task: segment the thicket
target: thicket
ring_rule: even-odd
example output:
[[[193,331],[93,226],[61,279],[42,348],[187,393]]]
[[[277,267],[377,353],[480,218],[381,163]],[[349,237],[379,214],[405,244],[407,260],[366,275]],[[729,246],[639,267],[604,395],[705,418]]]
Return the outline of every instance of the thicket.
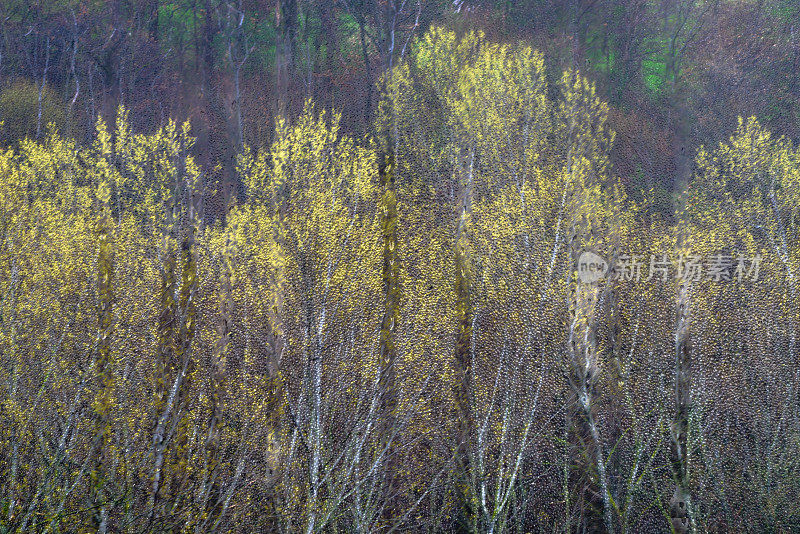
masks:
[[[242,145],[234,166],[246,192],[211,223],[206,210],[210,172],[192,156],[191,124],[171,122],[151,134],[133,133],[124,107],[111,127],[98,118],[93,143],[84,146],[55,131],[0,152],[0,528],[10,532],[789,532],[800,528],[800,419],[798,415],[797,280],[800,257],[800,152],[788,139],[773,137],[756,119],[741,119],[728,141],[695,151],[692,175],[673,215],[661,216],[655,189],[631,199],[609,161],[616,135],[609,126],[609,107],[576,69],[549,74],[542,54],[524,45],[496,44],[479,32],[457,33],[435,26],[410,44],[408,56],[382,77],[373,131],[361,138],[344,133],[339,113],[308,102],[297,120],[278,118],[273,143],[260,148]],[[622,274],[591,284],[577,276],[575,264],[583,250],[592,250],[617,267],[637,254],[643,263],[641,278]],[[709,278],[705,259],[729,256],[728,277]],[[761,259],[759,274],[736,272],[738,256]],[[706,269],[697,280],[685,268],[692,258]],[[666,269],[667,276],[647,277],[652,261]]]

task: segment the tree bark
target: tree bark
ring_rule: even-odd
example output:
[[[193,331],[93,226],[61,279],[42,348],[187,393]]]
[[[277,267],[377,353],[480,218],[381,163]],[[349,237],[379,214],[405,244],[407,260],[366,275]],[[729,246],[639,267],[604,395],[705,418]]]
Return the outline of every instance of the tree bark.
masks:
[[[584,283],[578,278],[572,286],[570,301],[570,323],[568,341],[568,370],[569,384],[573,397],[571,415],[569,423],[572,471],[570,485],[577,494],[578,502],[581,506],[581,514],[587,532],[614,533],[610,488],[606,470],[602,439],[596,417],[595,397],[600,365],[596,339],[597,321],[596,312],[600,298],[600,289],[597,283]],[[573,228],[571,241],[573,265],[577,264],[580,252],[580,235],[577,228]]]
[[[111,230],[112,220],[107,202],[101,201],[101,213],[98,222],[98,329],[97,347],[95,359],[95,371],[100,381],[99,388],[94,401],[95,431],[95,446],[96,456],[94,468],[91,473],[92,485],[92,505],[97,507],[97,512],[94,518],[97,532],[106,532],[108,522],[107,485],[110,474],[108,470],[111,433],[110,415],[112,400],[113,377],[111,339],[114,328],[113,306],[114,296],[113,285],[114,281],[113,252],[111,241]]]
[[[474,152],[460,147],[456,169],[460,188],[459,217],[456,231],[455,250],[455,280],[457,325],[455,349],[456,380],[454,395],[458,412],[457,459],[459,469],[466,485],[462,496],[467,515],[472,522],[477,511],[473,492],[469,486],[471,471],[471,452],[470,443],[475,433],[475,424],[472,403],[473,364],[474,348],[473,343],[474,311],[471,296],[472,271],[469,250],[469,235],[472,201],[472,187]]]
[[[676,357],[675,364],[675,413],[671,428],[670,459],[676,488],[670,503],[670,512],[671,526],[676,534],[684,534],[688,532],[695,532],[695,527],[689,489],[687,436],[691,404],[690,392],[691,378],[692,350],[690,332],[690,306],[689,283],[683,283],[679,290],[677,309],[675,344]]]
[[[294,70],[294,47],[297,18],[297,0],[278,0],[276,4],[277,39],[276,48],[276,102],[275,117],[286,117],[291,108],[289,89],[290,78]]]

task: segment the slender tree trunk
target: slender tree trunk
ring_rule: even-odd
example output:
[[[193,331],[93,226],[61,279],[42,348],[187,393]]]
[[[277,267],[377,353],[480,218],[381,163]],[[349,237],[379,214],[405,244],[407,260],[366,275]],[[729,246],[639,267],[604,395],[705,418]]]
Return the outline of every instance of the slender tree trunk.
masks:
[[[186,185],[188,227],[182,230],[181,251],[181,275],[179,287],[175,278],[176,263],[169,236],[165,236],[164,265],[162,274],[161,315],[159,319],[159,331],[160,355],[157,374],[157,419],[153,440],[154,475],[147,510],[148,522],[152,522],[160,491],[165,483],[173,483],[173,476],[178,470],[168,462],[167,448],[171,443],[176,456],[184,455],[187,444],[188,420],[185,413],[188,406],[187,391],[190,387],[195,370],[192,354],[192,344],[196,330],[197,264],[195,237],[199,229],[200,221],[196,211],[194,185]],[[177,226],[177,216],[175,212],[172,216],[173,225]],[[166,388],[171,381],[171,388]],[[177,288],[177,300],[175,294]]]
[[[297,18],[297,0],[278,0],[276,4],[276,15],[278,34],[276,48],[276,102],[275,117],[286,117],[290,109],[290,101],[289,86],[294,67],[294,46]]]
[[[245,27],[245,13],[241,0],[239,6],[235,11],[234,16],[233,29],[229,28],[228,43],[228,56],[234,76],[233,123],[232,127],[236,153],[241,153],[243,146],[243,126],[241,80],[241,71],[248,59],[251,50],[248,43]],[[237,49],[241,48],[241,59],[239,57]],[[231,12],[229,10],[229,26]],[[237,190],[240,184],[236,183]]]
[[[325,82],[320,93],[328,98],[327,103],[327,107],[333,108],[335,98],[333,81],[336,59],[338,52],[338,47],[337,36],[338,30],[334,14],[333,5],[326,2],[318,5],[322,33],[321,37],[325,48]]]
[[[572,448],[571,461],[573,469],[571,486],[581,504],[581,515],[586,525],[586,532],[614,533],[610,490],[600,430],[596,418],[596,385],[599,378],[599,358],[596,339],[597,320],[596,313],[600,296],[600,289],[597,283],[583,283],[578,279],[574,282],[570,303],[570,322],[568,342],[568,353],[569,385],[574,397],[569,425],[571,436],[569,443]],[[580,252],[578,246],[581,239],[576,228],[572,230],[573,264],[577,263]]]
[[[70,59],[70,75],[75,84],[75,91],[73,96],[67,106],[66,117],[66,123],[65,128],[70,132],[74,131],[72,121],[74,106],[80,94],[80,84],[76,69],[76,59],[78,47],[78,33],[77,20],[74,11],[72,11],[73,25],[73,40],[72,53]]]
[[[471,224],[472,187],[474,152],[460,149],[457,165],[460,192],[459,219],[456,232],[455,251],[455,278],[457,326],[455,350],[456,379],[454,395],[458,411],[458,440],[457,457],[459,470],[464,479],[462,483],[467,486],[462,489],[465,508],[469,521],[473,522],[477,509],[473,490],[470,486],[471,474],[471,452],[470,443],[475,433],[475,425],[472,404],[473,360],[474,353],[473,340],[473,319],[474,313],[471,292],[472,270],[469,249],[469,232]]]
[[[216,481],[217,475],[216,471],[219,465],[220,445],[222,430],[225,420],[225,397],[227,390],[228,361],[233,303],[232,286],[234,279],[233,261],[234,247],[230,228],[227,234],[222,256],[219,296],[219,312],[217,330],[217,343],[214,349],[212,366],[211,389],[209,396],[211,402],[210,417],[206,446],[207,467],[206,484],[212,481],[206,491],[203,507],[211,517],[216,516],[216,508],[221,500],[221,488]]]
[[[196,236],[200,229],[195,204],[195,192],[192,186],[187,186],[187,204],[188,202],[187,225],[181,247],[182,265],[181,282],[178,294],[178,336],[175,343],[177,348],[175,360],[181,367],[181,385],[176,389],[174,458],[176,463],[170,466],[171,474],[177,480],[185,480],[186,474],[179,465],[188,455],[190,427],[189,408],[189,392],[194,382],[196,367],[196,360],[193,355],[193,345],[197,322],[197,308],[196,303],[198,286],[197,273],[197,257]],[[176,498],[183,498],[183,491],[176,491]]]
[[[38,91],[37,108],[37,117],[36,138],[38,139],[41,134],[43,107],[43,103],[44,91],[46,84],[50,61],[50,37],[48,36],[46,40],[45,55],[46,55],[45,64],[43,71],[41,84]]]
[[[173,358],[174,323],[176,310],[175,293],[175,273],[176,265],[171,236],[165,233],[161,253],[161,280],[159,314],[157,330],[158,342],[158,351],[155,376],[155,393],[157,418],[153,437],[154,471],[152,487],[147,506],[148,521],[152,521],[161,481],[161,470],[167,438],[165,434],[166,428],[166,417],[170,416],[166,408],[170,398],[169,389],[170,377],[175,373]]]
[[[301,260],[301,269],[305,283],[306,293],[305,311],[306,315],[306,342],[305,349],[306,355],[305,398],[308,405],[308,441],[309,455],[308,468],[309,484],[305,528],[306,534],[313,534],[317,529],[317,521],[320,513],[319,506],[322,426],[322,361],[323,355],[322,336],[325,328],[326,314],[325,303],[321,303],[320,315],[315,314],[315,307],[311,297],[313,286],[313,279],[309,274],[310,268],[305,260]]]
[[[378,391],[381,397],[379,434],[380,452],[386,454],[388,459],[385,463],[389,468],[389,477],[394,470],[390,467],[396,463],[393,459],[392,435],[396,431],[397,411],[397,393],[396,389],[397,357],[395,341],[399,317],[400,294],[399,279],[398,237],[397,232],[398,216],[396,191],[394,182],[395,170],[393,153],[389,152],[379,171],[383,192],[381,221],[383,248],[382,278],[384,297],[384,311],[380,334],[380,370]],[[387,514],[392,512],[393,508],[390,504],[387,508]],[[391,147],[391,143],[387,143],[387,147]],[[390,488],[390,494],[395,492]]]
[[[150,0],[150,12],[148,16],[148,31],[150,39],[155,43],[159,43],[159,8],[160,0]]]
[[[367,48],[365,27],[366,23],[362,18],[358,19],[358,20],[363,59],[365,68],[365,80],[366,90],[365,107],[364,105],[365,113],[364,120],[366,125],[369,125],[371,120],[372,102],[372,76],[369,56]]]
[[[676,488],[670,503],[671,526],[676,534],[684,534],[688,532],[695,532],[695,528],[689,489],[687,436],[691,404],[690,396],[692,353],[690,330],[690,288],[688,283],[682,283],[678,294],[675,342],[676,359],[675,364],[675,413],[671,428],[670,459]]]
[[[780,258],[786,270],[787,280],[791,297],[794,302],[799,302],[798,295],[797,283],[790,259],[788,244],[787,234],[776,198],[775,191],[775,185],[773,183],[769,193],[771,207],[780,240],[780,248],[777,243],[774,246],[776,251],[776,255]],[[788,349],[790,362],[795,362],[797,330],[796,312],[794,316],[790,320]]]
[[[111,240],[111,231],[112,220],[107,201],[101,199],[101,213],[98,222],[98,330],[97,349],[95,359],[95,370],[100,381],[99,388],[94,401],[96,461],[91,473],[92,485],[92,505],[96,507],[95,526],[100,533],[106,532],[108,523],[107,486],[110,476],[108,471],[111,434],[110,415],[112,400],[113,377],[111,340],[114,326],[113,310],[114,290],[113,246]]]

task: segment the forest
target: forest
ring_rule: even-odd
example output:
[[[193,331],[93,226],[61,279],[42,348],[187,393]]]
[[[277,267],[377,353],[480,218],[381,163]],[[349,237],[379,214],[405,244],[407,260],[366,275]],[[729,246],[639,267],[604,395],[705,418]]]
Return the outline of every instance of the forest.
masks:
[[[644,533],[788,533],[800,531],[800,62],[800,3],[784,0],[0,0],[0,533]]]

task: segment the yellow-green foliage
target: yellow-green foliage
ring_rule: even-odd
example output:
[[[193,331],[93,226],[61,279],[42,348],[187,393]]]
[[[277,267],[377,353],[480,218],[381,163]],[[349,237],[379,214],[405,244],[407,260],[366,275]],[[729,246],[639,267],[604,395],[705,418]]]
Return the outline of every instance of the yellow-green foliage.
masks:
[[[644,281],[651,256],[682,253],[763,255],[762,274],[774,284],[696,284],[691,295],[698,355],[706,367],[702,388],[717,388],[751,379],[730,355],[786,364],[797,334],[797,278],[800,274],[800,156],[788,140],[772,138],[754,119],[742,120],[729,142],[698,151],[695,174],[674,223],[650,215],[653,191],[635,205],[611,169],[609,111],[593,84],[576,70],[549,77],[542,54],[526,46],[491,43],[481,32],[457,33],[435,26],[414,42],[411,55],[383,78],[374,138],[345,135],[339,113],[308,104],[295,120],[279,118],[271,147],[245,147],[236,163],[246,196],[215,221],[204,220],[205,171],[194,159],[190,124],[170,121],[152,134],[132,132],[123,107],[112,125],[98,118],[93,142],[84,147],[54,131],[0,155],[0,530],[90,532],[107,520],[109,531],[377,531],[396,520],[421,529],[415,518],[430,517],[430,529],[446,531],[460,520],[475,531],[511,529],[510,521],[533,516],[543,532],[570,520],[575,497],[561,490],[570,457],[563,424],[566,402],[576,402],[563,371],[581,372],[567,361],[571,310],[584,306],[575,322],[598,378],[594,396],[614,488],[614,522],[656,508],[661,486],[668,485],[662,431],[672,413],[670,396],[675,282]],[[601,287],[578,284],[572,254],[590,248],[612,261],[625,252],[642,255],[642,281],[611,280]],[[391,381],[395,438],[385,436],[380,402]],[[694,486],[713,487],[720,470],[710,460],[692,472]],[[726,443],[719,432],[689,442],[710,459]],[[759,497],[777,523],[787,504],[778,497]],[[754,468],[746,476],[776,484],[773,468]],[[786,472],[794,465],[778,453],[775,444],[769,457]],[[746,331],[749,345],[720,333],[733,328]],[[531,491],[548,483],[547,503]],[[542,510],[525,517],[531,497]],[[617,310],[613,321],[601,322],[608,307]],[[692,418],[690,433],[705,428]],[[390,165],[379,175],[379,160]]]

